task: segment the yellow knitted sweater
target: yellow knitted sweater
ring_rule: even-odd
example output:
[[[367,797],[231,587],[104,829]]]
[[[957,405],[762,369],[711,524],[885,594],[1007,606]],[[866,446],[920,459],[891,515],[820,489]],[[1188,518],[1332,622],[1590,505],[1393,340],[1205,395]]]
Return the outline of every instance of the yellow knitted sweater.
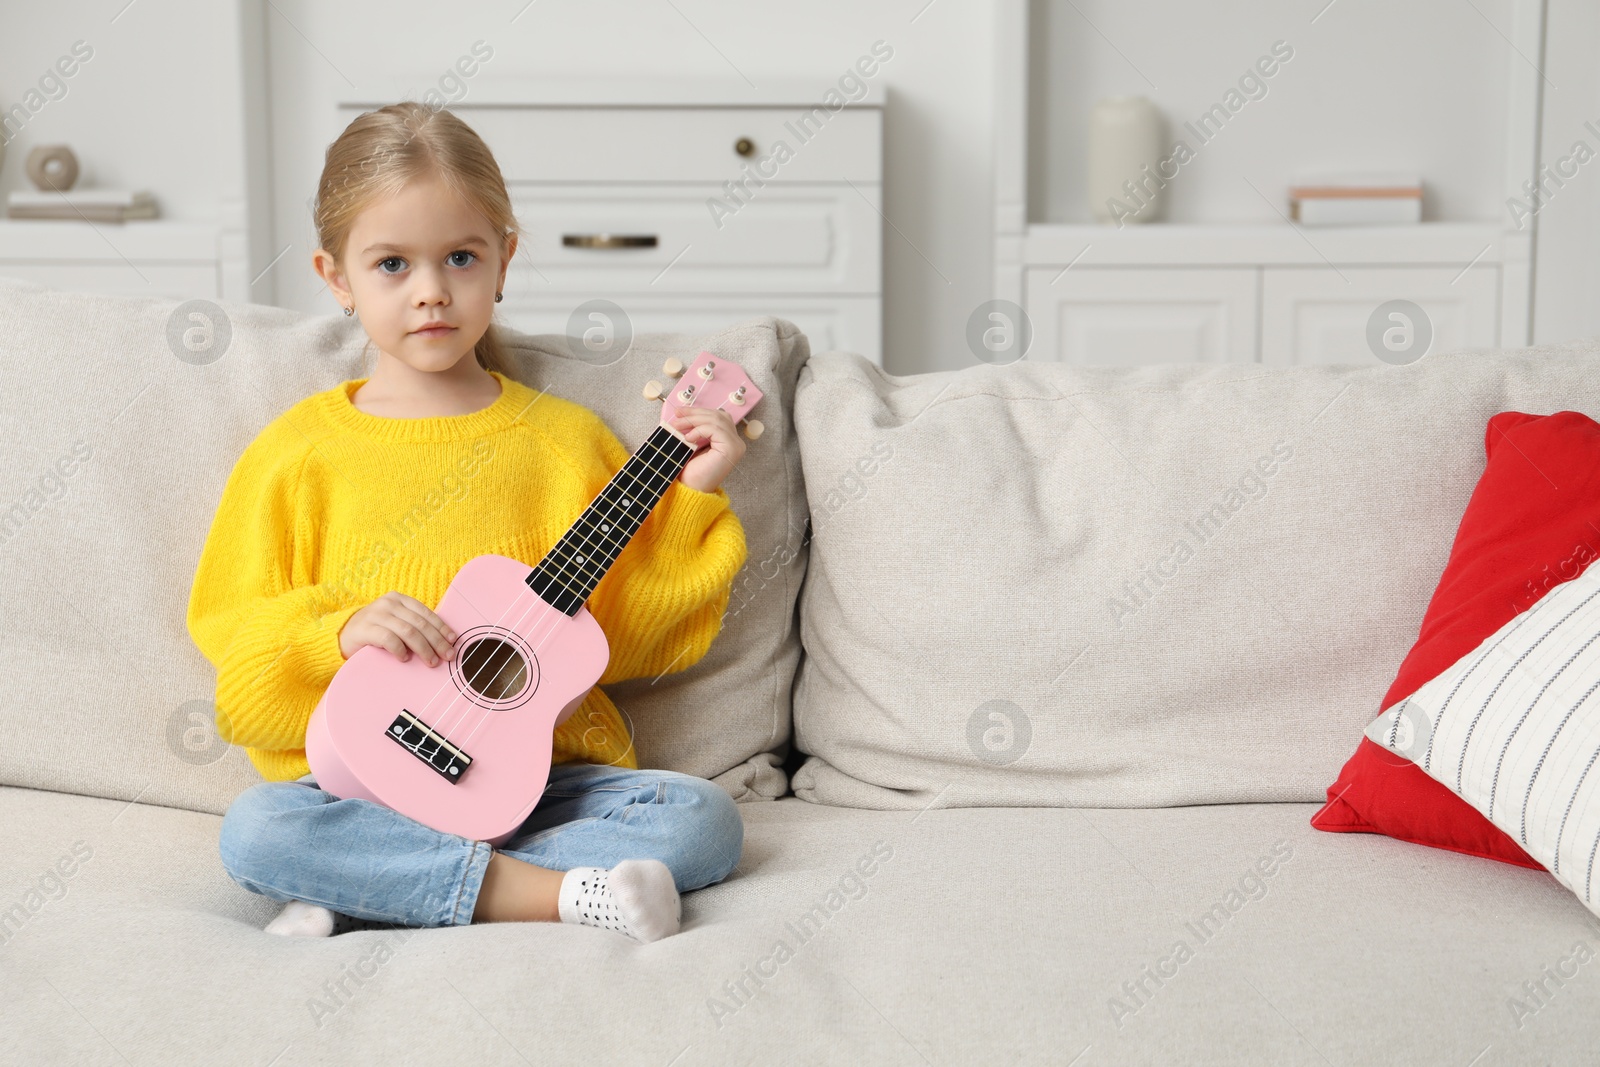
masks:
[[[303,747],[309,718],[343,660],[337,636],[354,611],[395,589],[435,609],[459,568],[479,554],[500,554],[535,566],[632,454],[592,410],[490,371],[503,388],[494,404],[470,414],[409,419],[374,416],[355,407],[350,397],[367,379],[352,380],[298,402],[263,429],[239,457],[227,481],[197,567],[187,610],[188,633],[217,670],[217,725],[222,738],[241,746],[266,780],[291,780],[310,772]],[[720,628],[734,577],[746,558],[745,535],[724,488],[705,493],[675,480],[586,602],[609,641],[611,658],[599,684],[687,669],[704,655]],[[597,685],[554,735],[553,759],[638,767],[630,732],[612,701]]]

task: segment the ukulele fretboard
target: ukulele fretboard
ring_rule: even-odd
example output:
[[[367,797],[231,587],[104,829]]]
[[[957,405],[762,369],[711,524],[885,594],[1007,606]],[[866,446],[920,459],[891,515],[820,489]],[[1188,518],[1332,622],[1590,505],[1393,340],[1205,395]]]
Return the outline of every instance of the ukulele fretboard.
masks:
[[[657,427],[528,576],[527,584],[540,598],[570,617],[576,614],[696,450],[662,425]]]

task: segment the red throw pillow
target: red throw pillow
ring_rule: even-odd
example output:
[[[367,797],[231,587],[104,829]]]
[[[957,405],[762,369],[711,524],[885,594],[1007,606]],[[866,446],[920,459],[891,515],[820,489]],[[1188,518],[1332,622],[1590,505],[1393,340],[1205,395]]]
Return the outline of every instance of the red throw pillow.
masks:
[[[1468,502],[1442,576],[1424,616],[1418,637],[1381,704],[1386,710],[1427,683],[1556,586],[1574,578],[1600,554],[1600,424],[1578,412],[1564,411],[1541,417],[1508,410],[1490,418],[1485,433],[1486,468]],[[1365,738],[1327,792],[1328,802],[1310,820],[1315,828],[1334,832],[1368,832],[1538,869],[1544,868],[1474,808],[1415,765]]]

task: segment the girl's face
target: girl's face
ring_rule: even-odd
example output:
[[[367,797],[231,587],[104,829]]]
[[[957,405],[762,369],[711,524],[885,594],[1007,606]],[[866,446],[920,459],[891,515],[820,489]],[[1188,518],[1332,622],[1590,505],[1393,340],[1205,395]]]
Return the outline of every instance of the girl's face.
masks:
[[[367,333],[382,352],[418,371],[447,372],[470,353],[487,328],[517,240],[513,234],[503,257],[500,237],[485,217],[436,177],[413,182],[388,199],[372,204],[358,216],[349,234],[343,264],[319,247],[314,254],[314,266],[343,306],[353,307]],[[424,329],[443,322],[445,329]]]

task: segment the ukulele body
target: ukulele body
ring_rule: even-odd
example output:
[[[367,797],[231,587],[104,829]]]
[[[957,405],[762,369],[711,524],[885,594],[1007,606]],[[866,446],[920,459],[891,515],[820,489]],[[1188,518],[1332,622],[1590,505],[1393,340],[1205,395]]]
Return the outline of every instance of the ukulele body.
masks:
[[[576,709],[601,676],[610,658],[605,634],[585,606],[570,617],[544,601],[527,585],[528,565],[501,555],[483,555],[470,560],[456,575],[435,611],[458,635],[453,657],[432,668],[415,652],[403,662],[382,646],[364,645],[341,666],[312,715],[306,733],[306,755],[318,787],[341,798],[359,798],[382,804],[433,828],[497,846],[511,837],[537,804],[549,776],[554,728]]]

